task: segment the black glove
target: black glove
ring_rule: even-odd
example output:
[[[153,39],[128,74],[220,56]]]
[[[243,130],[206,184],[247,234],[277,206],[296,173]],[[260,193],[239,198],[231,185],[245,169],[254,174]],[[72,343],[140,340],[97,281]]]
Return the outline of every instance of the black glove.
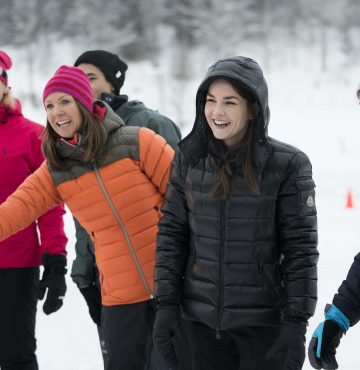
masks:
[[[305,336],[307,328],[307,320],[301,318],[293,317],[287,317],[284,322],[279,335],[275,341],[273,345],[268,351],[266,355],[267,358],[275,357],[278,353],[283,352],[288,352],[287,361],[286,365],[284,369],[289,370],[301,370],[305,359],[305,343],[306,339]]]
[[[309,344],[308,353],[309,360],[312,367],[316,369],[328,369],[334,370],[338,368],[338,364],[335,357],[336,353],[336,348],[339,346],[341,337],[343,336],[344,331],[333,321],[329,320],[325,320],[322,324],[324,326],[319,325],[320,329],[316,335],[317,336],[313,336]],[[316,355],[319,339],[321,337],[321,356],[319,359]]]
[[[178,361],[174,347],[172,342],[172,338],[178,330],[180,325],[180,310],[178,304],[172,304],[159,304],[158,309],[155,320],[153,331],[153,343],[155,348],[162,357],[171,365],[176,366]]]
[[[65,275],[67,271],[66,268],[66,257],[62,255],[52,255],[44,253],[42,258],[42,262],[44,267],[44,271],[38,287],[38,297],[41,301],[44,297],[47,289],[47,294],[45,302],[43,306],[43,310],[47,315],[52,313],[58,310],[63,304],[63,300],[65,295],[66,289]]]
[[[93,285],[91,285],[91,286],[79,289],[81,293],[85,299],[88,306],[90,316],[96,325],[100,326],[101,312],[101,294],[100,290],[97,286]]]
[[[308,355],[311,366],[316,369],[321,369],[334,370],[338,368],[338,364],[336,360],[336,348],[340,345],[340,340],[343,335],[350,327],[350,320],[340,309],[333,304],[327,304],[325,308],[325,321],[319,324],[312,336],[312,338],[309,344]]]

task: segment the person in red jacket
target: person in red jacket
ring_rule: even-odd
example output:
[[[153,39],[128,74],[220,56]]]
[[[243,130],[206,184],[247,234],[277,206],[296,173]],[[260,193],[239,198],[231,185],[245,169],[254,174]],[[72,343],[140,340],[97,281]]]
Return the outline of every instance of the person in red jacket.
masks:
[[[62,305],[66,287],[65,281],[66,265],[66,253],[65,249],[67,241],[64,231],[63,215],[65,211],[63,206],[59,205],[46,213],[28,227],[1,242],[0,247],[0,366],[1,370],[37,370],[35,329],[36,313],[38,298],[42,299],[47,291],[47,296],[43,307],[44,313],[49,314],[58,310]],[[7,71],[12,67],[12,60],[4,51],[0,51],[0,203],[4,202],[9,195],[13,193],[22,182],[41,165],[44,159],[41,149],[41,137],[44,127],[27,119],[22,115],[20,102],[12,96],[8,81]],[[39,266],[42,260],[44,267],[44,273],[39,283]]]

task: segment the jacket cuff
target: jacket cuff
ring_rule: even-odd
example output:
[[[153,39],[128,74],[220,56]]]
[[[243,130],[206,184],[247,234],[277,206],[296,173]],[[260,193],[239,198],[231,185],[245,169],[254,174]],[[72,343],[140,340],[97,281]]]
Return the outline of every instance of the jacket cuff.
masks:
[[[288,310],[284,312],[284,320],[286,321],[290,321],[299,324],[307,325],[308,321],[311,316],[310,314],[300,312],[298,311]]]
[[[158,308],[160,306],[170,306],[168,305],[178,306],[180,303],[179,297],[176,295],[160,295],[155,297]]]

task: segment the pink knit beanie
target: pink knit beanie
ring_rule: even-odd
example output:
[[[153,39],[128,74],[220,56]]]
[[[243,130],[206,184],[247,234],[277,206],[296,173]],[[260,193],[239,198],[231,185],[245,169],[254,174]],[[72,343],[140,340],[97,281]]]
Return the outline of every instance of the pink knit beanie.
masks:
[[[64,66],[59,67],[52,78],[48,81],[45,87],[43,94],[43,104],[48,95],[54,92],[62,92],[70,95],[83,104],[86,109],[93,115],[93,93],[91,87],[90,81],[88,77],[85,72],[80,69],[76,67],[63,65]]]
[[[7,74],[7,70],[9,70],[10,69],[12,65],[12,61],[8,54],[3,51],[0,51],[0,81],[2,81],[5,85],[6,87],[8,78]]]

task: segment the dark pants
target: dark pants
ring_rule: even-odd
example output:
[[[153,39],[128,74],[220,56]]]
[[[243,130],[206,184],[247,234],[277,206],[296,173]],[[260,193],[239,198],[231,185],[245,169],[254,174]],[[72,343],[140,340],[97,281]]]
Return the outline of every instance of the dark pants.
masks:
[[[111,306],[102,306],[101,321],[99,333],[100,333],[100,342],[104,360],[104,370],[146,370],[149,361],[152,348],[152,341],[151,337],[154,319],[154,304],[150,301],[146,301],[138,303],[125,305]]]
[[[155,308],[152,306],[156,303],[152,303],[147,305],[145,303],[145,311],[149,308],[149,313],[144,313],[149,321],[149,329],[143,322],[142,326],[145,327],[145,330],[151,330],[150,338],[146,339],[149,341],[150,349],[150,355],[146,354],[146,370],[172,370],[165,362],[163,358],[159,355],[153,347],[152,342],[152,330],[154,321],[155,313]],[[113,361],[109,357],[107,348],[104,348],[105,344],[102,339],[105,334],[101,335],[102,331],[100,327],[97,327],[98,331],[101,349],[102,354],[104,362],[105,370],[106,368],[106,362]],[[124,309],[130,308],[134,305],[127,305],[125,306],[113,306],[112,311],[116,311],[115,307],[128,307]],[[105,312],[109,307],[102,306],[102,317]],[[185,367],[181,368],[181,370],[190,370],[190,365]],[[119,331],[119,337],[121,337],[121,333]],[[140,303],[140,307],[141,305],[144,303]],[[126,337],[126,333],[123,335]],[[101,320],[104,321],[103,317]],[[129,324],[132,325],[131,321]],[[136,306],[133,307],[137,308]]]
[[[8,268],[4,269],[0,269],[0,295],[1,299],[0,306],[0,366],[1,370],[39,370],[35,353],[36,349],[35,329],[37,297],[37,290],[39,279],[39,268]]]
[[[279,334],[281,327],[272,326],[266,327],[252,327],[242,328],[237,330],[225,331],[220,331],[221,339],[216,339],[216,331],[203,324],[194,322],[190,322],[189,327],[194,370],[219,370],[223,369],[230,370],[280,370],[284,369],[287,353],[282,353],[268,360],[265,356]]]

